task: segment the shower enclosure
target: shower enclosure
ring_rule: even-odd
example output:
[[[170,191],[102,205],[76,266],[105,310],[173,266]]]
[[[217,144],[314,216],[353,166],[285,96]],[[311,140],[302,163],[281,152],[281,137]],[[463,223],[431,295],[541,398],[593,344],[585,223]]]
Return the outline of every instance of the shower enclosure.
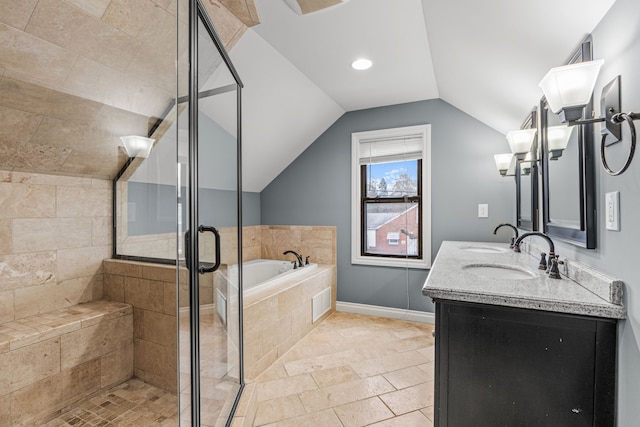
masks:
[[[242,341],[241,269],[228,269],[230,265],[241,264],[242,258],[240,139],[241,81],[228,56],[202,3],[187,0],[178,3],[177,53],[178,63],[176,102],[170,102],[163,117],[153,125],[148,136],[158,141],[148,160],[130,159],[114,182],[114,191],[116,227],[114,235],[114,257],[118,259],[177,264],[177,358],[180,425],[228,425],[243,388]],[[175,171],[175,184],[164,184],[168,171]]]
[[[186,199],[184,221],[178,220],[178,234],[184,241],[183,253],[188,272],[189,303],[186,311],[180,313],[180,365],[182,371],[183,361],[189,360],[189,369],[185,369],[185,378],[189,378],[190,388],[180,388],[180,407],[191,405],[189,425],[220,425],[224,422],[230,425],[230,418],[241,394],[243,383],[242,350],[242,303],[241,269],[229,269],[230,265],[241,264],[242,258],[240,140],[241,82],[218,37],[202,5],[199,1],[196,8],[190,10],[189,50],[190,58],[189,90],[186,120],[179,120],[178,132],[180,140],[188,141],[184,189]],[[200,290],[211,286],[212,304],[200,299]],[[183,328],[189,318],[189,329]],[[180,182],[180,199],[183,190]],[[180,138],[184,133],[188,138]]]
[[[0,425],[134,425],[229,426],[243,389],[241,269],[227,267],[242,264],[241,183],[241,81],[208,14],[219,6],[195,0],[82,1],[37,0],[0,5],[0,126],[0,303]],[[138,418],[125,418],[145,398]],[[125,145],[124,140],[151,143],[147,146]]]

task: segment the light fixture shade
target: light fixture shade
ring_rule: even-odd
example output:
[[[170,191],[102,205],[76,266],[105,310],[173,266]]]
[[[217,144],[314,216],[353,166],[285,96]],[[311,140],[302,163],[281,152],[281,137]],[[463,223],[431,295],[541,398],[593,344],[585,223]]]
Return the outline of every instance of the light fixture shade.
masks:
[[[131,135],[129,136],[124,136],[120,137],[125,151],[129,157],[133,157],[146,158],[148,157],[155,141],[154,139],[135,135]]]
[[[569,140],[573,132],[574,126],[556,126],[547,128],[548,147],[549,151],[562,150],[566,149]]]
[[[506,137],[509,143],[512,153],[518,155],[522,155],[523,159],[526,153],[530,152],[536,135],[537,129],[522,129],[524,130],[511,131],[507,133]]]
[[[512,161],[513,155],[512,153],[505,153],[503,154],[498,154],[494,155],[494,160],[497,168],[501,175],[505,176],[510,166]]]
[[[539,84],[553,113],[559,114],[566,110],[580,110],[588,103],[591,98],[600,69],[605,60],[598,60],[578,63],[552,68],[545,76]],[[574,115],[568,120],[577,120],[580,116],[576,117]]]

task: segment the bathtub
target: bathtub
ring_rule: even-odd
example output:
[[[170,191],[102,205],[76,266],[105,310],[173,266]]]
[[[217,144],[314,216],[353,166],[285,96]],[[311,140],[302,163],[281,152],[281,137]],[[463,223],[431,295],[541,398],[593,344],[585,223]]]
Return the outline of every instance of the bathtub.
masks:
[[[307,272],[317,269],[318,264],[310,264],[298,269],[294,269],[291,261],[258,259],[249,261],[243,263],[243,295],[247,296],[264,289],[273,286],[302,275]],[[229,267],[232,269],[238,266]]]

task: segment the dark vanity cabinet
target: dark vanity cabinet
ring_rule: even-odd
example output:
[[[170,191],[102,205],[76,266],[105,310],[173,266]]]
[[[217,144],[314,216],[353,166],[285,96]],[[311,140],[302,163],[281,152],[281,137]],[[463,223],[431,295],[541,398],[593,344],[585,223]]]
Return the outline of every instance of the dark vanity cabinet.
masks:
[[[519,308],[436,299],[435,427],[559,426],[565,427],[606,427],[615,425],[616,320]]]

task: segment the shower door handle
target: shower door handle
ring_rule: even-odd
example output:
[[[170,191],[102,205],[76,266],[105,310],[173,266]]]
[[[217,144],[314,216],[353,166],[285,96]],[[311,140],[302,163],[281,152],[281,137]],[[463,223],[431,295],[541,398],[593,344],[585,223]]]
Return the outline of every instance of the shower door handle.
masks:
[[[200,225],[197,230],[201,233],[206,232],[210,232],[214,234],[215,252],[215,263],[199,263],[199,267],[198,270],[200,274],[210,273],[216,271],[220,266],[220,236],[218,230],[212,226],[208,226]]]
[[[191,259],[190,242],[191,238],[190,234],[191,234],[190,230],[186,230],[184,234],[184,245],[185,263],[187,268],[190,269],[191,263]]]
[[[215,263],[198,262],[198,273],[203,274],[216,271],[220,265],[220,236],[218,230],[212,226],[204,226],[202,225],[197,228],[200,233],[205,232],[211,232],[214,234],[215,254]],[[186,265],[189,266],[191,261],[190,244],[190,230],[187,230],[184,235],[185,245],[185,251]]]

